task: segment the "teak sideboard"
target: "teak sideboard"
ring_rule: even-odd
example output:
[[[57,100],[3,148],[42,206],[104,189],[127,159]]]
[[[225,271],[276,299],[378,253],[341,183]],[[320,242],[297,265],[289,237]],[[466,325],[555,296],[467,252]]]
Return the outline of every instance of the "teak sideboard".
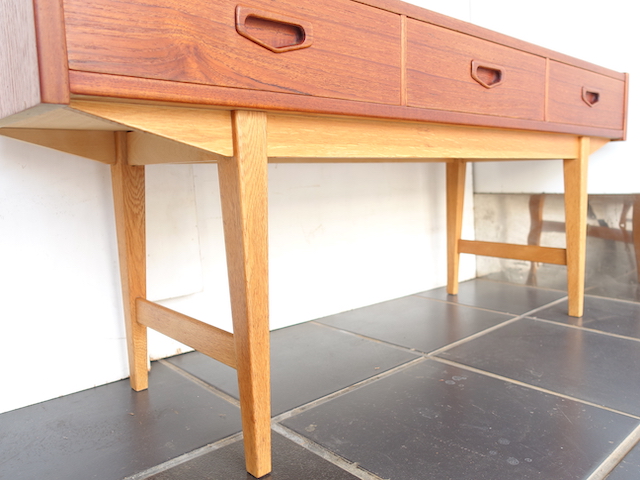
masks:
[[[148,364],[146,330],[151,327],[237,369],[247,470],[257,478],[271,472],[267,228],[267,162],[446,162],[448,258],[448,292],[457,294],[458,259],[461,252],[567,265],[569,315],[582,316],[585,260],[587,160],[590,154],[610,141],[625,139],[628,76],[509,37],[394,0],[0,0],[0,134],[75,154],[111,165],[132,388],[147,389]],[[210,162],[218,164],[234,330],[233,335],[145,299],[145,164]],[[461,240],[465,166],[470,161],[564,159],[567,246],[563,249]]]

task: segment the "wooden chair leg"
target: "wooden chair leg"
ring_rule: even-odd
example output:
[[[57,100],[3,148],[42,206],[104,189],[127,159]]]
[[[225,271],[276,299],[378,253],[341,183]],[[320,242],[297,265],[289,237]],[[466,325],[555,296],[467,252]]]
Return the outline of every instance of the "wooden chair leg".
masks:
[[[588,199],[587,194],[587,178],[588,160],[590,152],[590,137],[580,137],[580,150],[578,158],[564,160],[565,208],[566,242],[569,315],[580,318],[583,314],[586,255],[587,214]]]
[[[112,182],[122,289],[127,340],[131,387],[137,391],[148,388],[147,328],[136,321],[136,298],[146,298],[146,262],[145,239],[145,178],[143,166],[131,166],[127,164],[126,132],[115,132],[117,163],[111,167]]]
[[[232,113],[234,157],[220,161],[218,165],[226,249],[236,350],[236,358],[247,471],[258,479],[271,471],[270,391],[270,374],[268,298],[267,183],[266,116],[264,112],[237,111]]]
[[[460,255],[459,248],[459,241],[461,237],[464,197],[466,166],[466,161],[462,160],[457,160],[446,164],[446,197],[447,219],[447,249],[448,269],[447,292],[452,295],[458,294],[459,262]]]

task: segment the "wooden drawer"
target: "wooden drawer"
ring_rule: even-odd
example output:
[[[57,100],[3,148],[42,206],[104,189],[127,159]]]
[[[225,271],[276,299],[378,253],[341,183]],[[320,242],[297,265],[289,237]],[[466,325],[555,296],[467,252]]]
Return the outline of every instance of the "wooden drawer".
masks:
[[[550,61],[549,84],[548,120],[553,122],[618,129],[622,129],[624,125],[625,85],[624,81],[554,61]]]
[[[507,117],[532,120],[544,120],[545,76],[546,62],[544,58],[430,24],[409,19],[407,27],[407,101],[409,106]]]
[[[399,15],[354,2],[335,0],[316,0],[309,2],[294,0],[243,0],[238,11],[236,0],[64,0],[69,62],[69,68],[75,70],[163,80],[392,104],[400,104],[401,23]],[[241,35],[255,36],[256,42]]]

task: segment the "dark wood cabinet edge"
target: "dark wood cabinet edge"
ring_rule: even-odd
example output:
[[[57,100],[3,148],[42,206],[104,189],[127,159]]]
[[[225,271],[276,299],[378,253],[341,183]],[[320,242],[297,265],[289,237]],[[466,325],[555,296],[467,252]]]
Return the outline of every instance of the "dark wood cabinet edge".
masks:
[[[624,74],[571,56],[567,55],[503,34],[457,19],[410,4],[397,0],[352,0],[352,1],[401,15],[482,39],[512,48],[595,72],[620,80],[624,80]]]
[[[482,115],[418,108],[399,105],[376,104],[364,102],[250,90],[129,77],[71,70],[69,74],[71,83],[71,94],[77,98],[115,98],[133,102],[167,103],[185,106],[205,106],[229,109],[244,109],[267,110],[288,113],[295,113],[348,116],[391,120],[412,121],[480,127],[500,128],[591,136],[619,140],[623,138],[624,130],[517,119],[505,117]]]
[[[42,103],[55,104],[68,104],[70,97],[66,40],[63,6],[63,0],[33,0],[40,80],[41,97]]]

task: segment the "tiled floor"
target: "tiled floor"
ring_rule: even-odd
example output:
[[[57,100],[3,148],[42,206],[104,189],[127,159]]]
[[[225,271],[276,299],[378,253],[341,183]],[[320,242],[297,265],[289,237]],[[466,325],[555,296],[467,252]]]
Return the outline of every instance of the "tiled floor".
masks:
[[[479,279],[462,284],[460,294],[455,298],[438,289],[272,332],[273,437],[274,469],[271,479],[517,480],[524,479],[565,480],[638,480],[640,474],[640,386],[640,303],[589,296],[583,319],[567,318],[564,292]],[[148,480],[245,479],[234,371],[196,352],[153,363],[150,390],[134,394],[126,380],[0,415],[0,479]]]

